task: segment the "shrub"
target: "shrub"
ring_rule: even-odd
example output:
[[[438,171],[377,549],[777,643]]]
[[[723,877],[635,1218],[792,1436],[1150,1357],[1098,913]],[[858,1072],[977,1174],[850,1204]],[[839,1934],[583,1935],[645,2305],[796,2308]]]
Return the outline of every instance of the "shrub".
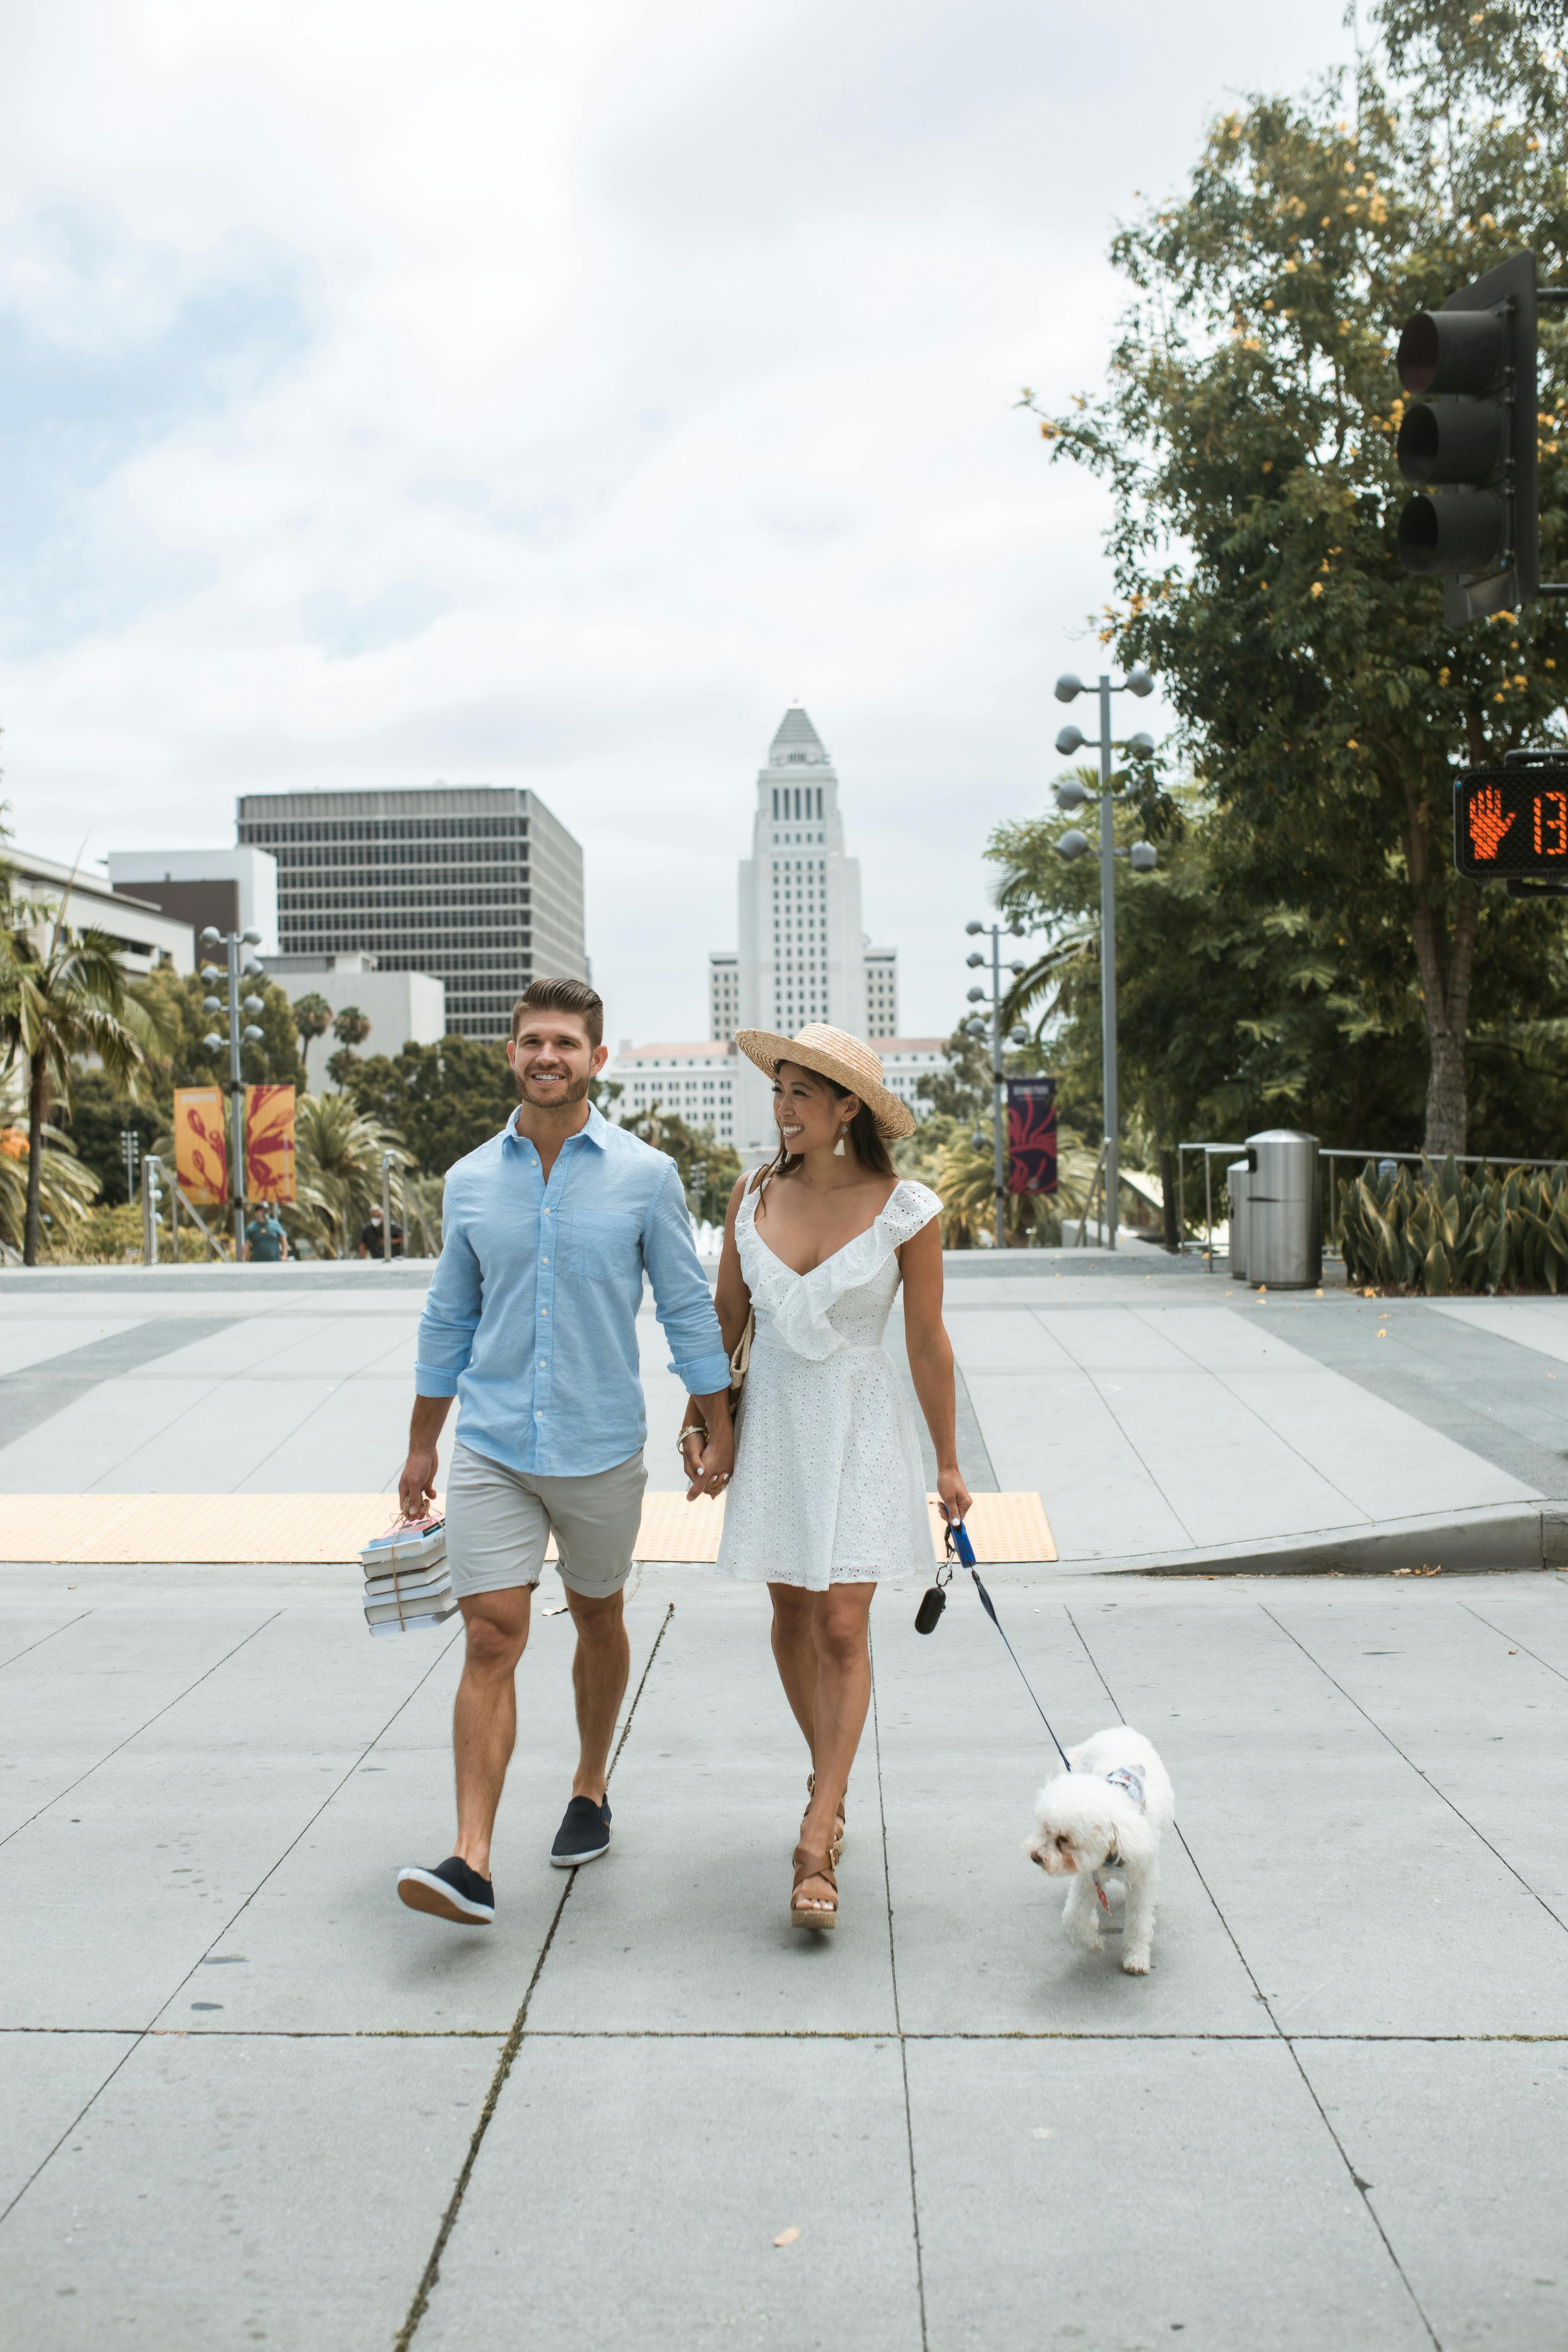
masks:
[[[1568,1169],[1460,1171],[1451,1155],[1439,1169],[1382,1174],[1371,1160],[1361,1176],[1338,1184],[1339,1221],[1347,1275],[1355,1283],[1440,1296],[1460,1291],[1551,1291],[1568,1288]]]

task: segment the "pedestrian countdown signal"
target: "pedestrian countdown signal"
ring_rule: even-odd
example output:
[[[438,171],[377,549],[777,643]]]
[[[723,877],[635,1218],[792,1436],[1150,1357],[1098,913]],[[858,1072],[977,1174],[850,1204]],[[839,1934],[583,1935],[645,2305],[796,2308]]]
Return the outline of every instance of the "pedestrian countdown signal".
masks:
[[[1568,879],[1568,766],[1549,756],[1525,757],[1466,772],[1458,780],[1455,797],[1455,866],[1459,874],[1479,882],[1496,877]]]

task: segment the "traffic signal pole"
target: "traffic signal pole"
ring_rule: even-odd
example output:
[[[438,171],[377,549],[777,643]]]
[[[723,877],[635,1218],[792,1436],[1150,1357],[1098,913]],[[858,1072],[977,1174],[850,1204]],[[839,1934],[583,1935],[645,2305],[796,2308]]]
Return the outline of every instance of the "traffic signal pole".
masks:
[[[1098,683],[1100,719],[1099,759],[1100,785],[1100,923],[1105,1166],[1105,1196],[1108,1207],[1109,1246],[1116,1250],[1119,1202],[1119,1074],[1118,1069],[1114,843],[1114,801],[1111,791],[1111,677],[1100,673]]]

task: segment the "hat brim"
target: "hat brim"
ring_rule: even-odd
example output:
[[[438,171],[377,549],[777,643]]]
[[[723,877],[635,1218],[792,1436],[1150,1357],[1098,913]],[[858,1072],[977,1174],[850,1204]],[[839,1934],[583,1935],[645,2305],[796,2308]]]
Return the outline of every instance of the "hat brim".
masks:
[[[870,1110],[879,1131],[886,1140],[900,1139],[915,1133],[918,1122],[910,1107],[880,1083],[873,1081],[831,1052],[778,1033],[742,1028],[735,1033],[735,1045],[771,1078],[776,1076],[779,1063],[787,1060],[827,1077],[860,1099]]]

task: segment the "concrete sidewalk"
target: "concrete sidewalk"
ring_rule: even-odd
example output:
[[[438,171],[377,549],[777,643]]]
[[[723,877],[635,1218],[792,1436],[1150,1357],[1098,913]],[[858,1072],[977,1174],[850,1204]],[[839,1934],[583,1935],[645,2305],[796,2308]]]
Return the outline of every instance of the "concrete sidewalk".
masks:
[[[1187,1261],[1131,1247],[1121,1252],[949,1253],[946,1312],[958,1361],[960,1455],[974,1489],[1039,1492],[1064,1565],[1142,1568],[1391,1566],[1390,1541],[1410,1566],[1556,1564],[1556,1507],[1568,1497],[1568,1300],[1370,1301],[1326,1285],[1323,1297],[1255,1293]],[[414,1337],[428,1265],[50,1270],[0,1277],[0,1494],[391,1492],[400,1462],[411,1390]],[[674,1492],[681,1481],[674,1442],[684,1402],[650,1308],[640,1319],[653,1489]]]
[[[395,1904],[395,1867],[447,1851],[453,1639],[365,1640],[350,1570],[12,1570],[0,1581],[0,1897],[7,1922],[0,2062],[3,2340],[32,2352],[205,2352],[228,2346],[686,2352],[693,2344],[1024,2352],[1042,2344],[1340,2352],[1343,2347],[1554,2348],[1568,2338],[1568,1772],[1562,1733],[1568,1592],[1554,1575],[1345,1582],[1179,1581],[1000,1570],[992,1587],[1020,1655],[1068,1739],[1125,1716],[1158,1742],[1178,1792],[1151,1978],[1067,1945],[1055,1895],[1021,1853],[1045,1737],[995,1634],[962,1586],[931,1641],[913,1633],[916,1585],[881,1593],[874,1610],[876,1704],[850,1793],[838,1935],[807,1939],[784,1920],[805,1759],[772,1671],[763,1597],[695,1570],[647,1571],[629,1610],[636,1657],[606,1860],[564,1881],[545,1861],[571,1755],[568,1621],[542,1618],[521,1676],[521,1735],[497,1845],[498,1927],[450,1930]]]

